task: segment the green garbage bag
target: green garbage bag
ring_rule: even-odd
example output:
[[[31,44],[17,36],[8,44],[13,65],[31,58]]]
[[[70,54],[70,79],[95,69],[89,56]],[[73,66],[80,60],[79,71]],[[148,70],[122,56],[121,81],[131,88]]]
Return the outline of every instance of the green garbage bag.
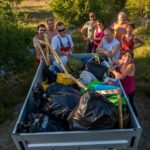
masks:
[[[93,80],[92,82],[87,85],[87,88],[92,91],[95,91],[95,85],[99,84],[100,85],[104,85],[105,83],[97,80]],[[85,93],[85,90],[82,89],[81,92],[82,94]]]
[[[112,95],[114,96],[110,96],[106,98],[111,102],[117,107],[118,107],[118,102],[117,95]],[[127,103],[125,98],[123,97],[121,97],[123,109],[123,112],[127,112]]]

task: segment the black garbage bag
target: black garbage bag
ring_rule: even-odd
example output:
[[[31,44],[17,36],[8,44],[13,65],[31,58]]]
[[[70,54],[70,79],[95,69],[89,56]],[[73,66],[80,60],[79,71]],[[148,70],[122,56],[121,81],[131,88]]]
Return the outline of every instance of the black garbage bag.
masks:
[[[88,64],[87,62],[86,69],[86,70],[92,73],[98,80],[102,81],[103,80],[104,72],[105,74],[108,70],[108,68],[106,66],[99,64],[95,62],[89,62]]]
[[[87,92],[80,98],[80,102],[70,114],[68,118],[69,123],[71,131],[72,130],[79,130],[96,129],[108,129],[113,128],[116,124],[118,120],[118,112],[117,108],[103,96],[96,93]]]
[[[49,115],[47,115],[36,113],[31,112],[31,113],[28,114],[24,122],[18,124],[17,127],[17,133],[27,133],[44,132],[59,131],[63,131],[65,130],[65,126],[66,126],[64,122],[61,120],[59,120],[53,117],[54,118],[47,116]]]
[[[45,100],[43,107],[43,111],[45,114],[52,115],[61,119],[66,119],[70,113],[78,103],[80,99],[80,93],[76,90],[69,86],[64,85],[59,83],[52,83],[48,88],[45,93],[46,93]]]
[[[59,68],[55,67],[57,66],[51,65],[49,66],[45,66],[43,70],[43,74],[44,80],[47,80],[49,84],[55,82],[56,82],[57,74],[58,73],[60,72]]]
[[[46,90],[46,93],[50,93],[48,94],[55,92],[68,92],[73,93],[79,95],[80,94],[79,91],[73,88],[71,87],[73,86],[66,85],[59,83],[56,82],[51,84],[50,85]]]
[[[33,96],[31,105],[30,103],[29,106],[30,111],[36,112],[37,113],[41,113],[42,111],[42,106],[43,106],[45,101],[44,96],[44,91],[41,83],[36,83],[38,84],[35,84],[32,90]]]

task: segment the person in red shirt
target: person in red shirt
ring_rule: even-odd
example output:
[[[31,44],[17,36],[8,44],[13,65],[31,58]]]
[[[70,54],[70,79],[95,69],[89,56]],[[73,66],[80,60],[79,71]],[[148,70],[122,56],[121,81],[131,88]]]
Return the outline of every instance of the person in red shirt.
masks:
[[[103,33],[104,27],[100,20],[98,18],[96,21],[96,29],[94,31],[94,35],[93,40],[94,42],[92,52],[95,52],[96,50],[96,49],[104,36],[104,31]]]
[[[134,49],[139,47],[143,45],[144,43],[144,41],[138,37],[133,34],[133,31],[135,27],[133,23],[129,23],[127,27],[126,34],[122,35],[121,39],[122,49],[121,54],[125,53],[127,51],[131,52],[132,54]]]

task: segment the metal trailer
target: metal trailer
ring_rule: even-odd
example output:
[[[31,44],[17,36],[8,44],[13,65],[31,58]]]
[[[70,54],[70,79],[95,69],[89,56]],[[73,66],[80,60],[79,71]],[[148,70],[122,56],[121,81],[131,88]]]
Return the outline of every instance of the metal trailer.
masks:
[[[32,97],[32,89],[36,83],[43,80],[42,77],[42,73],[45,63],[41,62],[38,68],[34,78],[31,85],[23,106],[15,126],[12,132],[12,137],[15,144],[17,148],[17,150],[134,150],[138,149],[138,145],[142,129],[133,111],[125,94],[123,88],[122,90],[125,97],[126,97],[129,109],[130,117],[130,126],[129,128],[121,129],[113,129],[89,131],[74,131],[52,132],[30,133],[17,133],[16,130],[17,124],[22,121],[23,121],[27,113],[30,108],[29,107]],[[81,58],[85,56],[92,56],[92,54],[88,54],[84,53],[86,54],[74,54],[73,56],[77,58]]]

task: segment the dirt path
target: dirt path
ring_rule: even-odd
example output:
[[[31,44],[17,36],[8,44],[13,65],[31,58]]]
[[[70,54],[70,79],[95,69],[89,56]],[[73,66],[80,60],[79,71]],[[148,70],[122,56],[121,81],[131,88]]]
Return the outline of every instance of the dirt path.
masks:
[[[0,124],[0,150],[16,150],[16,148],[11,136],[12,131],[16,123],[16,121],[18,117],[23,104],[24,103],[21,103],[19,104],[14,107],[13,114],[12,118],[9,120],[8,120],[2,124]]]
[[[136,98],[135,98],[137,110],[138,110],[139,117],[138,119],[140,124],[142,128],[142,133],[139,144],[139,150],[150,150],[150,129],[149,131],[150,123],[150,103],[149,98],[144,95],[140,93],[138,94],[137,94]]]

